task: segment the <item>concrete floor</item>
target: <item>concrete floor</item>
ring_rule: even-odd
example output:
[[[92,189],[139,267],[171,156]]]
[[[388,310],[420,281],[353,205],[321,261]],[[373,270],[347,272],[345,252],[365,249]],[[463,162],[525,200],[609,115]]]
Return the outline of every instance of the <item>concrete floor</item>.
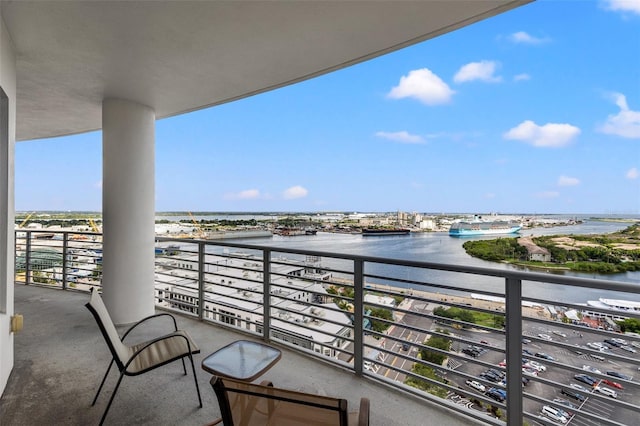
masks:
[[[88,294],[29,286],[15,285],[15,312],[24,315],[24,329],[15,336],[15,366],[6,389],[0,400],[0,425],[89,425],[98,423],[117,380],[117,373],[112,371],[95,407],[90,404],[110,359],[109,351],[93,318],[84,305],[88,300]],[[187,329],[203,351],[194,359],[204,407],[199,409],[192,373],[184,377],[180,363],[174,363],[137,377],[125,377],[116,395],[105,425],[203,425],[219,417],[218,403],[209,384],[210,375],[199,368],[204,356],[233,341],[247,336],[177,315],[179,328]],[[271,380],[277,386],[333,396],[347,397],[351,408],[356,409],[360,397],[367,396],[371,401],[371,426],[402,426],[434,424],[439,426],[481,424],[440,406],[383,385],[371,379],[359,378],[352,373],[283,347],[283,359],[261,378]],[[142,339],[155,331],[148,327],[135,337]]]

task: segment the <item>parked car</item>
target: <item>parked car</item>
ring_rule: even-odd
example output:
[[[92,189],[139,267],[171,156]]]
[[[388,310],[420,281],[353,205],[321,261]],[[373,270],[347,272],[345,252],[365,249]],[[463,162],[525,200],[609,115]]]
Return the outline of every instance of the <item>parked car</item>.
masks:
[[[505,397],[499,392],[494,388],[490,388],[489,391],[487,391],[486,395],[490,397],[499,402],[503,402],[505,399]]]
[[[468,380],[467,379],[466,384],[476,390],[484,393],[485,391],[485,386],[481,383],[477,381],[473,380]]]
[[[547,334],[541,334],[543,333],[539,334],[538,335],[539,338],[544,340],[551,341],[553,340],[552,337]]]
[[[539,352],[535,353],[535,356],[539,358],[547,359],[548,360],[555,361],[555,358],[554,358],[546,353]]]
[[[571,383],[570,386],[571,387],[577,390],[585,392],[589,392],[589,390],[583,386],[582,386],[578,384]]]
[[[597,380],[591,376],[584,374],[576,374],[578,375],[574,375],[574,379],[586,384],[590,386],[594,386],[596,384]]]
[[[616,377],[621,379],[631,381],[633,378],[630,376],[620,373],[616,371],[607,371],[606,374],[610,376]]]
[[[566,399],[558,398],[556,398],[552,401],[558,404],[565,406],[570,409],[576,409],[577,407]]]
[[[540,372],[545,372],[547,369],[548,368],[544,365],[534,360],[530,360],[526,363]]]
[[[637,353],[637,350],[635,349],[631,346],[626,345],[622,345],[621,348],[622,349],[628,352],[633,353]]]
[[[613,390],[609,388],[600,386],[598,386],[594,389],[598,392],[611,397],[613,398],[617,398],[617,393]]]
[[[612,346],[618,347],[622,346],[622,343],[619,343],[618,341],[611,339],[605,339],[604,342]]]
[[[624,388],[622,385],[616,382],[606,379],[602,379],[601,382],[609,386],[614,387],[618,389],[623,390]]]
[[[598,374],[602,374],[602,372],[598,369],[594,367],[587,365],[583,365],[583,370]]]
[[[567,396],[577,400],[581,402],[585,401],[586,398],[581,394],[572,389],[564,388],[561,391],[561,393]]]
[[[561,415],[557,409],[553,407],[546,405],[542,408],[541,412],[543,415],[557,422],[559,422],[563,424],[567,423],[567,418]]]

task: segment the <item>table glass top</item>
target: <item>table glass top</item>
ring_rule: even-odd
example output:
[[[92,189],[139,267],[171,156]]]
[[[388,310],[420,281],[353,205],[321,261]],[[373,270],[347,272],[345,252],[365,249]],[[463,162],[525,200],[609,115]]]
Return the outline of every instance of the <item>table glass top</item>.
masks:
[[[258,377],[274,365],[281,358],[281,351],[275,348],[262,343],[242,340],[232,343],[218,350],[207,357],[202,361],[202,368],[207,371],[215,375],[250,381]]]

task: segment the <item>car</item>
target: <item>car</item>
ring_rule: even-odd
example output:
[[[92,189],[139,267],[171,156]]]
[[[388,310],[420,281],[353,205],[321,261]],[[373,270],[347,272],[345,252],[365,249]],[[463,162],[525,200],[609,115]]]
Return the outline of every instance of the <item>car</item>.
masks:
[[[531,343],[531,340],[527,338],[522,338],[522,344],[527,344]]]
[[[556,335],[560,336],[564,338],[568,337],[567,336],[564,332],[554,330],[552,333]]]
[[[541,334],[543,333],[539,334],[538,335],[539,338],[544,340],[551,341],[553,340],[552,337],[547,334]]]
[[[504,396],[500,393],[494,388],[492,388],[488,390],[486,393],[486,395],[490,397],[499,402],[503,402],[505,400]]]
[[[489,342],[485,340],[481,340],[480,342],[481,344],[490,345],[490,344]]]
[[[578,384],[571,383],[570,386],[571,387],[577,390],[585,392],[589,392],[589,390],[585,388],[585,387]]]
[[[525,367],[523,366],[522,370],[523,374],[525,374],[536,377],[538,376],[538,370],[531,368]]]
[[[624,388],[622,385],[616,382],[606,379],[602,379],[601,382],[609,386],[614,387],[618,389],[623,390]]]
[[[628,352],[633,353],[637,353],[637,350],[635,349],[631,346],[626,345],[622,345],[620,348]]]
[[[621,344],[622,345],[627,345],[629,344],[627,340],[619,338],[612,338],[611,340],[615,341],[616,342]]]
[[[610,376],[619,378],[625,380],[631,381],[633,378],[630,376],[620,373],[616,371],[607,371],[606,374]]]
[[[591,376],[584,374],[576,374],[578,375],[574,375],[574,379],[586,384],[590,386],[594,386],[596,384],[597,380]]]
[[[530,379],[527,379],[529,378],[523,376],[521,379],[522,383],[523,386],[527,386],[530,381]]]
[[[402,346],[402,350],[404,351],[408,351],[410,347],[411,346],[407,343],[403,343]]]
[[[594,389],[598,392],[611,397],[613,398],[617,398],[617,393],[613,390],[609,388],[600,386],[596,386]]]
[[[590,371],[590,372],[598,374],[602,374],[602,372],[598,369],[594,367],[587,365],[583,365],[582,369],[586,371]]]
[[[618,347],[622,346],[622,343],[619,343],[618,341],[611,339],[604,339],[604,342],[612,346]]]
[[[466,384],[476,390],[481,392],[485,392],[485,386],[481,383],[477,381],[473,380],[468,380],[467,379]]]
[[[503,378],[506,376],[506,372],[499,370],[495,370],[497,369],[490,368],[488,371],[502,378]]]
[[[489,381],[496,383],[501,381],[501,378],[493,374],[486,372],[483,373],[479,376]]]
[[[547,367],[544,365],[534,360],[529,360],[528,363],[531,366],[541,372],[543,372],[547,370]]]
[[[501,361],[499,364],[498,362],[498,366],[505,367],[506,367],[506,360]]]
[[[562,388],[561,393],[567,396],[577,400],[581,402],[585,401],[586,397],[581,394],[573,390],[574,389]]]
[[[561,415],[557,409],[553,407],[546,405],[542,408],[541,412],[543,415],[557,422],[559,422],[563,424],[567,423],[567,418]]]
[[[539,352],[538,352],[534,354],[536,357],[545,359],[555,361],[555,358],[545,353]]]
[[[558,404],[560,404],[570,409],[576,409],[577,407],[566,399],[558,398],[556,398],[552,401]]]
[[[522,351],[523,355],[535,356],[533,355],[535,354],[527,349],[523,349]]]
[[[468,348],[464,348],[461,352],[475,358],[476,357],[478,356],[478,353],[474,351],[473,350]]]

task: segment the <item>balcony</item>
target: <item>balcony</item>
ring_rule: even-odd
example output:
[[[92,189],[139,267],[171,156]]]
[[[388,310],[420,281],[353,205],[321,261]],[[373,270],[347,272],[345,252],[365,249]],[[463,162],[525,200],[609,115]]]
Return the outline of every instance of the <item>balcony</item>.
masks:
[[[158,308],[177,312],[181,327],[189,330],[203,350],[196,362],[214,350],[238,338],[263,339],[283,349],[283,358],[265,377],[280,386],[323,394],[346,396],[354,408],[360,396],[372,399],[372,425],[421,425],[426,417],[436,424],[488,423],[497,424],[555,424],[550,415],[542,414],[544,405],[566,411],[565,422],[572,424],[632,424],[639,412],[639,357],[636,351],[640,336],[624,335],[615,330],[612,318],[640,318],[640,312],[612,302],[616,300],[638,300],[638,285],[555,275],[405,261],[219,242],[159,238],[156,253],[156,300]],[[96,424],[104,405],[88,406],[109,358],[107,348],[84,304],[88,296],[81,291],[100,284],[100,234],[26,231],[16,237],[17,282],[16,291],[16,312],[25,314],[25,330],[16,335],[16,365],[0,407],[10,424],[57,423]],[[206,406],[199,411],[189,380],[169,367],[141,377],[126,378],[107,419],[108,423],[203,424],[218,416],[218,407],[204,371],[198,372]],[[578,292],[609,299],[610,305],[586,307],[572,300]],[[587,386],[573,378],[584,373],[596,379],[596,386]],[[618,398],[611,398],[595,388],[615,388]],[[597,346],[614,339],[626,341],[605,349]],[[466,316],[444,317],[453,308],[466,312]],[[428,342],[435,337],[448,343],[443,348]],[[568,400],[574,407],[568,408],[560,400]],[[482,386],[467,386],[471,380]],[[608,372],[622,374],[613,378]]]

